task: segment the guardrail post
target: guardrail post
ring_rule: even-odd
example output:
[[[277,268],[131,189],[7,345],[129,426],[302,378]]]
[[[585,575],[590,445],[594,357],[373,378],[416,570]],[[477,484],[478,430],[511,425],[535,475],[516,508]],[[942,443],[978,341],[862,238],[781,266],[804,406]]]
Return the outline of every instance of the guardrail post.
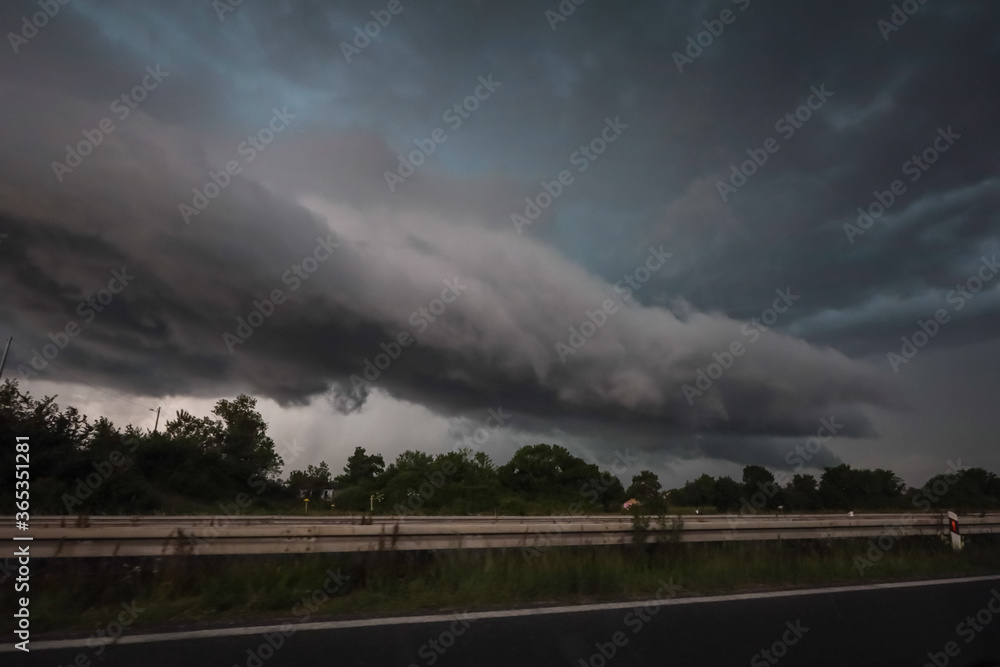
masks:
[[[962,539],[959,529],[958,517],[955,512],[949,511],[947,515],[952,545],[954,550],[960,550],[963,548]]]

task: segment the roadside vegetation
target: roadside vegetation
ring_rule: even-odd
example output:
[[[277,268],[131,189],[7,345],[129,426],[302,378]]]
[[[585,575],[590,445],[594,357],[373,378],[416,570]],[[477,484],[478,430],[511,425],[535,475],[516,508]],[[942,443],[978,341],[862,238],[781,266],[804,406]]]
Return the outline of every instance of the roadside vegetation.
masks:
[[[622,513],[625,500],[638,500],[641,514],[656,515],[698,512],[816,511],[983,510],[1000,508],[1000,477],[984,469],[959,467],[935,477],[919,488],[908,488],[892,471],[855,469],[846,464],[826,468],[821,476],[775,473],[756,465],[745,466],[740,480],[702,475],[677,489],[664,490],[655,473],[622,465],[613,469],[632,480],[627,489],[617,475],[575,456],[557,444],[538,444],[520,447],[508,462],[497,466],[486,453],[470,448],[434,455],[408,449],[387,465],[382,455],[358,446],[336,477],[325,462],[284,473],[282,453],[294,455],[294,448],[273,441],[252,397],[243,395],[216,403],[211,416],[197,417],[181,410],[156,433],[129,426],[121,429],[103,417],[93,422],[72,407],[61,410],[52,397],[37,399],[19,389],[17,381],[7,380],[0,387],[0,442],[13,442],[16,435],[31,438],[31,511],[33,515],[256,514],[303,514],[308,496],[310,512],[409,515],[568,515]],[[12,474],[0,476],[0,514],[13,514],[15,497]],[[13,470],[14,448],[3,448],[5,468]],[[323,490],[335,490],[333,500],[323,500]]]
[[[117,616],[123,601],[143,609],[130,631],[167,626],[194,626],[233,622],[317,620],[326,617],[354,617],[395,613],[492,609],[516,605],[588,603],[597,601],[653,599],[663,580],[680,586],[679,597],[827,585],[868,583],[996,573],[999,542],[996,536],[974,536],[960,553],[937,537],[899,538],[869,567],[858,567],[859,558],[868,558],[874,541],[860,540],[660,544],[555,548],[536,554],[522,549],[252,557],[207,557],[166,559],[38,560],[32,584],[39,592],[33,599],[32,624],[40,630],[92,632]],[[325,586],[333,595],[318,593]]]
[[[709,543],[679,543],[677,515],[682,513],[947,509],[983,511],[1000,507],[1000,480],[991,472],[972,468],[937,476],[919,488],[907,488],[891,471],[830,467],[819,478],[796,474],[785,482],[761,466],[746,466],[740,481],[703,475],[677,489],[664,490],[653,471],[629,471],[631,485],[555,444],[522,446],[508,462],[498,466],[483,452],[467,449],[435,455],[406,450],[387,466],[381,455],[358,447],[335,477],[325,462],[282,473],[285,448],[271,439],[253,398],[244,395],[217,403],[210,417],[198,417],[181,411],[155,434],[129,426],[121,429],[103,418],[92,422],[72,408],[60,409],[53,398],[35,399],[9,380],[0,387],[0,442],[27,435],[31,441],[31,515],[252,514],[302,514],[305,496],[311,499],[310,514],[498,515],[622,513],[625,499],[639,500],[630,509],[636,538],[633,544],[616,546],[242,557],[207,556],[135,559],[42,559],[33,561],[32,624],[40,630],[94,632],[134,601],[138,615],[131,629],[265,619],[304,620],[308,618],[649,598],[670,579],[688,596],[773,588],[888,581],[997,572],[998,537],[976,535],[960,553],[938,538],[894,538],[885,549],[869,540]],[[13,514],[12,476],[0,476],[0,514]],[[319,602],[300,605],[337,573],[347,578]],[[322,500],[322,490],[337,489],[333,504]],[[4,448],[4,455],[13,470],[13,448]],[[11,596],[0,596],[0,607],[7,609]]]

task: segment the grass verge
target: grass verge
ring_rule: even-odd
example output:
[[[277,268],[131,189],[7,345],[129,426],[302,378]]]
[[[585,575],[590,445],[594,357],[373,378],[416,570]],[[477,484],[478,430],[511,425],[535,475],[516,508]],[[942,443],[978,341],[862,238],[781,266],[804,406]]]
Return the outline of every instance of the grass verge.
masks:
[[[977,535],[963,551],[955,552],[938,537],[897,539],[888,550],[872,550],[872,540],[858,540],[710,543],[666,543],[641,546],[563,547],[528,554],[519,549],[467,551],[399,552],[262,557],[201,557],[158,559],[77,559],[34,561],[31,585],[32,628],[35,632],[88,633],[107,627],[132,600],[141,611],[127,632],[156,627],[288,619],[392,613],[479,609],[509,606],[652,598],[663,580],[680,585],[682,596],[823,585],[850,584],[1000,573],[1000,537]],[[330,579],[338,572],[347,578],[339,587]],[[872,564],[858,568],[858,558],[868,558]],[[319,594],[325,582],[335,594]]]

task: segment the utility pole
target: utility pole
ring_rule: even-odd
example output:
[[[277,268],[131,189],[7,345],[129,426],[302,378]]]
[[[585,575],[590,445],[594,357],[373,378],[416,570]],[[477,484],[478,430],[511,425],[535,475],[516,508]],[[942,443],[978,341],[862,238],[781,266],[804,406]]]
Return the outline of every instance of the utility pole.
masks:
[[[156,410],[157,415],[156,418],[154,426],[154,433],[157,433],[158,421],[160,414],[160,408],[159,406]],[[148,410],[153,411],[152,407]]]
[[[0,379],[2,376],[3,370],[8,353],[10,345],[12,341],[12,336],[9,336],[6,344],[2,358],[0,358]]]

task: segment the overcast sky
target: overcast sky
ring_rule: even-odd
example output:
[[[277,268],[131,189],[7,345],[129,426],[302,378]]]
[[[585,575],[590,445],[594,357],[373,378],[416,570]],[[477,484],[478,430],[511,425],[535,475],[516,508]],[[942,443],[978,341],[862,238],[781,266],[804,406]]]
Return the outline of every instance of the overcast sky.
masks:
[[[603,467],[627,449],[638,459],[623,478],[649,467],[671,488],[703,472],[735,475],[748,463],[791,471],[808,437],[836,432],[805,464],[808,473],[836,463],[891,468],[913,485],[947,469],[949,460],[1000,471],[1000,266],[1000,128],[1000,7],[995,2],[811,3],[752,0],[647,3],[378,0],[366,3],[74,0],[65,5],[9,0],[0,7],[0,134],[0,334],[16,338],[4,375],[95,417],[153,427],[152,407],[162,406],[161,425],[181,408],[207,415],[216,399],[254,394],[288,463],[296,468],[326,460],[338,471],[356,445],[393,459],[404,449],[444,452],[502,416],[503,426],[478,432],[482,448],[501,464],[522,444],[554,442]]]

